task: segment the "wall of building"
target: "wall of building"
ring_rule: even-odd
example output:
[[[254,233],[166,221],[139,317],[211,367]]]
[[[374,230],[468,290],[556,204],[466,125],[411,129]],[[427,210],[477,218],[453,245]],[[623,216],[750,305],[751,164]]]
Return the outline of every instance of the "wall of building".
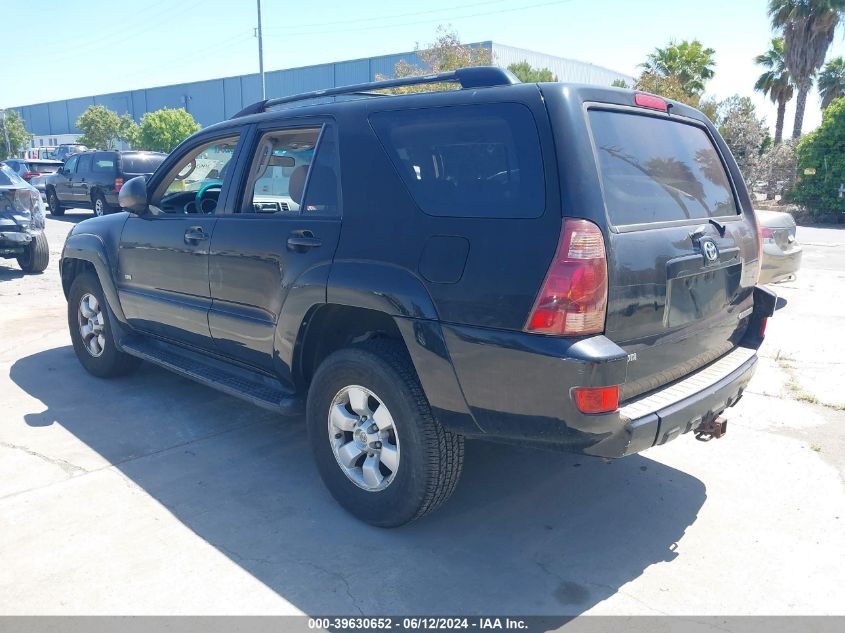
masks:
[[[129,113],[137,122],[144,113],[164,108],[185,108],[204,127],[231,117],[244,107],[261,99],[260,81],[258,73],[245,75],[78,98],[16,107],[31,133],[40,136],[80,133],[74,122],[91,105],[102,105],[120,114]],[[265,79],[267,97],[281,97],[319,89],[373,81],[379,76],[392,76],[396,64],[402,60],[413,65],[424,66],[423,62],[414,51],[382,56],[266,72]],[[609,84],[616,78],[631,79],[620,73],[596,66],[486,41],[473,44],[491,50],[493,62],[502,67],[524,60],[537,67],[548,67],[563,81]]]

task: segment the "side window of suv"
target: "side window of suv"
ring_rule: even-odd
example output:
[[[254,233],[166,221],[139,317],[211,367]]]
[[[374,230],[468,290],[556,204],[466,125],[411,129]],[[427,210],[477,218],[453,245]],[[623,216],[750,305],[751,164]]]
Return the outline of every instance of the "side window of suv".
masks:
[[[246,190],[247,194],[241,207],[241,213],[292,215],[306,214],[310,215],[337,216],[340,212],[338,190],[339,185],[337,145],[335,128],[331,124],[320,127],[292,128],[267,132],[261,138],[251,165]]]
[[[541,216],[545,209],[545,182],[538,130],[531,111],[523,105],[515,103],[491,103],[378,112],[370,116],[370,123],[417,205],[427,214],[437,216],[491,218],[532,218]]]
[[[187,152],[165,177],[152,196],[150,204],[161,213],[174,214],[198,214],[211,215],[215,212],[224,187],[228,185],[234,165],[231,161],[240,137],[235,135],[206,143]]]
[[[93,158],[93,172],[98,173],[114,174],[116,167],[116,154],[112,152],[97,152]]]
[[[71,174],[75,172],[78,160],[78,156],[75,155],[68,159],[64,166],[64,171],[66,175]]]
[[[83,175],[91,171],[92,163],[92,154],[82,154],[79,159],[78,172]]]

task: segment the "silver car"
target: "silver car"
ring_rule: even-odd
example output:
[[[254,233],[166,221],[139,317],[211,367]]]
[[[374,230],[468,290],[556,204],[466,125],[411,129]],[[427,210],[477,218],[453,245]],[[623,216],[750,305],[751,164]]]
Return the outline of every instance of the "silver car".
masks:
[[[802,254],[802,249],[796,239],[796,223],[790,214],[782,212],[759,210],[755,210],[762,239],[762,265],[759,283],[775,283],[788,280],[795,279],[801,262]]]

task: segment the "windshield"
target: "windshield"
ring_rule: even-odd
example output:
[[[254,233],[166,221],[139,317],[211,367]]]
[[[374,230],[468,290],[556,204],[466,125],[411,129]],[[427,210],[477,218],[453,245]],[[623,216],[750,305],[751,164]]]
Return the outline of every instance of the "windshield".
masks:
[[[19,176],[7,166],[3,164],[0,164],[0,186],[21,186],[28,187],[27,183]]]

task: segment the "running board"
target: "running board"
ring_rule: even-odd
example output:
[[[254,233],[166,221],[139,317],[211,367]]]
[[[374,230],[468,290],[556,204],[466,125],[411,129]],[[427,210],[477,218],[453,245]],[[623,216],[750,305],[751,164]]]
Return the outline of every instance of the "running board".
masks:
[[[284,415],[297,416],[304,412],[302,399],[284,388],[278,381],[268,376],[243,368],[161,341],[138,337],[133,337],[121,342],[121,348],[126,353],[159,366],[214,389],[245,400],[255,405]]]

